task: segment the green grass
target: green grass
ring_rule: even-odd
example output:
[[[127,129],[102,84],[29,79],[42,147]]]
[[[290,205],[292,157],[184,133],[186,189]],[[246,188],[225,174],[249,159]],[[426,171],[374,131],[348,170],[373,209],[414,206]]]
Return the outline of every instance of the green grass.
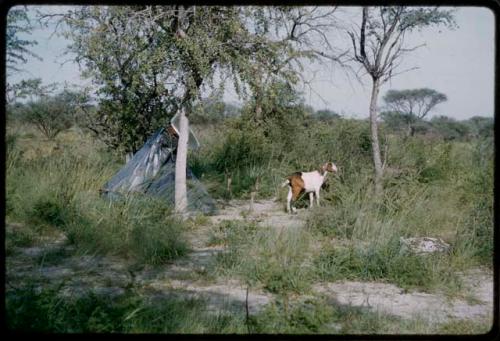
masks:
[[[80,209],[65,225],[63,229],[71,242],[81,249],[91,252],[120,255],[146,264],[160,264],[184,255],[189,250],[183,234],[184,228],[183,223],[171,215],[170,207],[161,201],[150,198],[129,198],[121,202],[108,202],[88,194],[75,199],[74,205]]]
[[[453,334],[483,334],[488,332],[491,326],[486,320],[470,321],[454,320],[444,323],[435,323],[419,318],[404,320],[396,317],[359,308],[344,307],[320,297],[295,303],[287,309],[282,300],[270,304],[261,312],[251,315],[247,322],[244,311],[222,311],[216,312],[207,310],[207,302],[202,299],[183,298],[174,292],[167,296],[157,296],[153,299],[148,299],[131,289],[121,296],[111,297],[88,292],[78,296],[63,296],[60,287],[40,290],[29,284],[23,287],[11,290],[6,293],[6,325],[9,330],[28,332],[73,333],[134,333],[245,334],[336,334],[436,334],[440,335]]]
[[[421,317],[417,317],[413,319],[403,319],[382,313],[373,312],[366,309],[340,306],[323,298],[316,298],[293,304],[295,305],[287,311],[282,301],[270,305],[260,314],[251,317],[250,329],[252,333],[262,333],[271,334],[275,333],[286,334],[342,334],[362,335],[393,334],[397,335],[412,334],[435,334],[439,335],[454,334],[483,334],[489,331],[491,324],[485,320],[472,321],[454,320],[443,323],[434,323]]]
[[[456,269],[450,266],[450,255],[438,255],[418,256],[402,252],[398,239],[392,239],[386,244],[375,245],[341,247],[324,249],[320,256],[316,258],[315,264],[320,278],[325,281],[333,281],[347,279],[351,280],[378,281],[393,283],[405,289],[417,289],[427,291],[445,291],[449,294],[457,293],[462,289],[462,284],[459,278],[455,273]]]
[[[227,246],[227,252],[219,255],[214,270],[223,276],[229,277],[236,276],[253,285],[262,286],[271,292],[280,294],[293,293],[299,293],[307,291],[315,273],[312,268],[312,258],[311,239],[308,233],[298,229],[261,228],[251,223],[239,222],[227,222],[218,228],[223,230],[222,242]]]
[[[200,299],[184,299],[180,297],[160,297],[153,300],[149,300],[137,294],[133,291],[129,291],[124,295],[114,298],[89,292],[81,296],[62,296],[59,288],[37,290],[32,286],[28,286],[11,291],[6,294],[6,324],[9,330],[29,332],[74,333],[234,333],[245,333],[244,318],[242,314],[227,313],[211,314],[207,312],[205,300]]]
[[[309,126],[295,125],[293,135],[272,122],[254,130],[240,119],[231,119],[216,130],[203,131],[203,147],[189,156],[189,165],[215,198],[248,198],[259,180],[257,198],[276,197],[283,201],[286,194],[279,186],[286,175],[297,170],[314,169],[324,161],[334,161],[340,168],[339,174],[328,177],[328,187],[322,190],[322,207],[313,209],[304,228],[261,227],[246,221],[225,222],[212,227],[211,245],[224,245],[227,249],[206,272],[213,276],[239,279],[253,287],[260,287],[276,295],[278,303],[252,318],[252,331],[258,333],[419,333],[480,332],[486,328],[484,322],[454,323],[434,327],[420,320],[404,321],[360,310],[338,308],[320,299],[304,305],[289,306],[290,297],[310,293],[311,284],[317,281],[354,280],[391,282],[401,287],[457,295],[463,288],[455,273],[480,265],[492,266],[493,240],[493,145],[491,140],[473,140],[469,142],[431,141],[419,136],[404,139],[381,131],[381,140],[387,141],[388,170],[384,179],[384,196],[377,202],[373,195],[372,170],[368,123],[355,120],[336,120],[326,123],[310,122]],[[61,133],[54,141],[47,141],[27,125],[7,129],[6,196],[6,223],[17,222],[20,227],[6,230],[6,254],[12,256],[17,248],[35,245],[40,237],[56,229],[64,233],[80,254],[95,253],[120,256],[137,264],[164,264],[189,252],[184,232],[209,223],[202,215],[190,221],[180,221],[173,217],[171,207],[151,198],[136,196],[113,202],[102,199],[97,191],[120,167],[123,161],[89,136],[73,130]],[[220,314],[214,317],[205,314],[205,303],[198,300],[185,301],[170,298],[155,305],[134,294],[112,302],[96,295],[64,302],[55,292],[25,288],[8,296],[9,325],[15,328],[57,331],[185,332],[245,333],[247,329],[243,316]],[[450,253],[423,257],[403,252],[399,244],[399,237],[440,237],[453,246]],[[47,254],[46,262],[56,261],[65,255]],[[233,180],[229,191],[226,187],[228,176]]]
[[[65,233],[68,238],[82,253],[89,252],[119,255],[141,263],[160,264],[186,254],[188,248],[183,233],[184,227],[183,223],[171,215],[171,207],[157,199],[139,196],[126,198],[121,201],[112,202],[100,197],[98,193],[103,184],[116,172],[120,165],[112,155],[85,135],[75,136],[76,132],[69,132],[57,137],[56,143],[66,143],[65,147],[57,149],[45,148],[55,142],[40,140],[39,145],[33,145],[33,141],[18,139],[11,143],[7,171],[7,220],[21,222],[26,226],[22,233],[8,236],[8,244],[22,246],[22,240],[27,239],[31,234],[39,234],[45,229],[56,228]],[[39,154],[30,153],[38,148]]]

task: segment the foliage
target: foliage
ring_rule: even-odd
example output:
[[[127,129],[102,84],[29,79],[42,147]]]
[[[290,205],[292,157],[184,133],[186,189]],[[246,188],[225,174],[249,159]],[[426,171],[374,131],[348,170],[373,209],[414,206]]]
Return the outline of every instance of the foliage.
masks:
[[[6,325],[9,330],[19,332],[82,333],[210,333],[242,333],[244,324],[242,314],[233,314],[221,313],[214,315],[207,313],[206,302],[200,299],[185,299],[173,297],[160,298],[153,301],[147,300],[134,291],[130,290],[123,295],[116,297],[110,297],[97,294],[91,291],[75,296],[66,297],[59,287],[38,290],[32,284],[11,291],[6,294]]]
[[[267,226],[246,220],[225,222],[212,227],[211,244],[223,245],[226,249],[208,269],[210,274],[239,279],[253,288],[262,288],[275,294],[276,300],[264,312],[250,316],[248,326],[251,332],[315,333],[384,332],[451,332],[452,324],[441,327],[418,321],[398,320],[356,309],[344,309],[323,301],[299,302],[318,280],[365,280],[388,281],[406,289],[462,295],[464,287],[457,273],[479,265],[492,267],[493,241],[493,174],[494,146],[492,136],[449,141],[433,140],[419,134],[405,139],[397,135],[386,134],[387,171],[384,177],[385,194],[377,202],[371,192],[369,123],[365,120],[343,119],[321,122],[302,114],[300,106],[283,106],[282,114],[285,119],[289,109],[298,118],[291,126],[272,115],[258,128],[242,116],[225,119],[219,126],[199,125],[202,148],[192,155],[191,164],[212,195],[223,197],[226,186],[225,169],[233,176],[232,195],[236,198],[246,198],[259,175],[260,185],[257,198],[277,198],[282,201],[286,191],[280,187],[284,176],[299,169],[313,169],[326,160],[333,160],[339,167],[339,175],[327,177],[328,186],[322,190],[322,207],[304,212],[307,222],[304,228],[282,227],[278,223]],[[98,189],[121,166],[116,158],[88,136],[72,130],[61,133],[55,139],[64,147],[57,149],[48,148],[56,142],[44,140],[31,126],[16,127],[16,121],[7,129],[6,189],[6,255],[13,255],[18,248],[33,245],[45,230],[57,229],[65,233],[78,252],[116,255],[138,264],[164,264],[188,252],[183,232],[188,226],[172,217],[171,208],[157,201],[141,197],[111,203],[97,196]],[[209,316],[203,302],[175,301],[170,297],[155,304],[137,296],[110,299],[100,296],[60,298],[58,290],[50,293],[24,289],[6,294],[7,325],[28,330],[132,332],[247,332],[244,317],[238,314]],[[399,237],[440,237],[453,246],[450,253],[420,256],[410,254],[400,248]],[[486,325],[469,325],[460,330],[486,330]],[[286,134],[293,134],[293,144],[282,143]],[[282,127],[289,129],[274,133],[269,127]],[[22,222],[22,227],[9,227],[11,221]]]
[[[398,118],[406,123],[408,129],[407,131],[407,135],[413,135],[415,131],[415,123],[425,118],[426,115],[437,105],[447,100],[447,96],[434,90],[426,88],[420,88],[422,89],[398,90],[389,90],[383,98],[386,105],[391,112],[401,114]],[[394,113],[391,118],[395,119]]]
[[[160,127],[165,126],[175,111],[175,102],[171,92],[166,88],[168,71],[159,59],[158,48],[164,42],[154,33],[155,29],[137,20],[133,20],[134,8],[115,6],[108,7],[94,6],[85,6],[71,10],[65,20],[68,26],[65,36],[73,41],[68,50],[76,54],[76,60],[84,69],[83,75],[92,79],[98,101],[97,110],[89,113],[87,126],[110,147],[125,152],[135,152],[152,133]]]
[[[30,50],[31,47],[37,45],[37,41],[20,38],[19,34],[31,34],[33,27],[31,24],[26,7],[17,6],[10,9],[7,16],[6,39],[6,66],[8,72],[17,72],[21,71],[18,65],[27,63],[27,55],[41,60],[41,58]]]
[[[415,118],[422,119],[437,105],[447,100],[447,96],[435,90],[427,88],[421,88],[419,89],[397,90],[389,90],[383,98],[387,106],[393,111],[399,112],[410,116],[414,120]]]
[[[316,261],[316,265],[323,280],[332,281],[343,279],[375,281],[384,279],[400,287],[407,288],[431,289],[437,287],[441,287],[444,283],[448,290],[452,291],[460,287],[460,282],[457,276],[450,270],[448,257],[439,255],[419,256],[403,253],[400,248],[399,238],[394,238],[385,243],[377,246],[372,244],[365,248],[354,247],[325,250]]]
[[[469,127],[466,125],[450,117],[444,116],[434,116],[430,121],[432,126],[446,141],[453,140],[459,140],[465,138],[469,131]]]
[[[216,334],[244,334],[249,331],[253,334],[408,334],[416,333],[425,334],[479,334],[487,332],[492,326],[486,322],[456,320],[444,323],[427,322],[419,319],[402,319],[380,313],[371,312],[365,309],[339,306],[323,298],[308,299],[295,304],[287,310],[282,300],[272,303],[261,312],[251,316],[247,322],[241,312],[208,312],[206,301],[199,299],[183,299],[176,296],[158,298],[153,301],[147,300],[131,289],[123,295],[112,298],[90,292],[86,292],[79,296],[66,297],[59,288],[37,290],[33,284],[28,285],[6,292],[6,326],[9,331],[65,333],[148,333],[199,334],[203,333]]]
[[[341,115],[337,113],[334,111],[327,109],[320,109],[322,110],[318,110],[311,116],[314,118],[321,121],[327,121],[336,119],[341,118]]]
[[[494,128],[494,121],[492,117],[474,116],[464,122],[469,125],[469,131],[472,137],[476,138],[480,137],[484,137],[488,138],[493,136]]]
[[[49,139],[53,139],[62,131],[69,128],[73,124],[74,118],[74,103],[69,102],[69,99],[62,93],[52,97],[43,97],[35,102],[29,102],[24,106],[22,115],[23,120],[34,125]]]
[[[453,28],[455,24],[453,10],[444,10],[437,7],[381,6],[377,7],[362,7],[361,25],[356,25],[347,32],[352,40],[352,50],[350,54],[354,62],[360,65],[362,70],[371,76],[372,84],[372,89],[369,110],[374,171],[375,196],[382,196],[383,185],[382,181],[384,169],[381,154],[378,134],[377,105],[380,86],[397,74],[401,59],[404,54],[414,50],[419,47],[406,47],[404,39],[405,34],[428,27],[443,25],[447,27]]]
[[[224,102],[216,98],[206,98],[208,99],[203,99],[193,107],[193,110],[190,114],[190,123],[194,125],[221,124],[224,119],[238,116],[240,113],[240,108],[232,104]]]
[[[89,141],[89,136],[82,135],[73,141],[66,136],[72,136],[75,132],[69,132],[61,136],[56,136],[57,142],[64,141],[64,149],[38,149],[28,158],[31,147],[25,144],[11,146],[8,157],[6,192],[8,212],[8,218],[25,223],[34,231],[46,228],[55,228],[65,233],[69,240],[81,251],[120,255],[146,264],[159,264],[184,255],[188,250],[183,234],[184,225],[170,215],[171,209],[168,205],[154,198],[140,197],[130,197],[118,202],[110,202],[98,196],[99,189],[120,166],[116,159],[101,149],[102,147]],[[44,141],[38,137],[37,147],[55,142]]]
[[[233,80],[238,93],[242,94],[244,90],[241,83],[251,82],[254,77],[255,64],[263,65],[268,62],[267,69],[278,64],[280,68],[273,68],[274,78],[292,79],[292,70],[285,61],[291,54],[295,58],[291,40],[273,40],[269,25],[276,25],[272,17],[281,10],[268,8],[264,11],[256,8],[230,7],[137,6],[133,7],[92,7],[84,6],[68,12],[63,19],[68,26],[65,35],[73,41],[70,50],[98,88],[99,108],[94,119],[93,129],[108,145],[128,151],[135,151],[152,131],[166,123],[180,105],[191,107],[199,96],[202,86],[214,86],[215,69]],[[206,30],[207,23],[211,24],[211,30]]]
[[[467,175],[463,184],[463,189],[467,199],[464,195],[463,200],[472,203],[468,215],[463,233],[464,242],[469,243],[473,243],[475,252],[474,256],[479,258],[483,262],[487,264],[491,262],[493,254],[493,203],[494,174],[493,157],[493,141],[490,137],[483,140],[478,140],[473,143],[472,155],[469,166],[470,170]]]
[[[183,224],[171,215],[171,208],[161,201],[150,198],[131,197],[122,202],[110,203],[92,196],[77,196],[65,210],[74,211],[62,227],[71,243],[75,244],[79,249],[106,254],[115,254],[134,259],[139,263],[158,265],[185,255],[188,250],[186,242],[183,236]],[[76,212],[75,207],[79,207],[81,209]]]
[[[9,86],[7,90],[7,96],[9,104],[17,104],[19,99],[24,99],[28,98],[31,102],[42,97],[51,95],[57,87],[57,83],[52,83],[47,85],[43,85],[41,78],[36,78],[32,79],[23,80],[18,83]]]
[[[228,253],[220,254],[214,270],[226,276],[235,275],[254,285],[257,283],[262,285],[271,292],[282,294],[293,292],[304,292],[308,287],[313,275],[309,260],[310,256],[310,240],[307,234],[297,229],[277,231],[273,228],[259,229],[254,224],[231,222],[227,222],[219,226],[223,236],[222,242],[227,246]]]

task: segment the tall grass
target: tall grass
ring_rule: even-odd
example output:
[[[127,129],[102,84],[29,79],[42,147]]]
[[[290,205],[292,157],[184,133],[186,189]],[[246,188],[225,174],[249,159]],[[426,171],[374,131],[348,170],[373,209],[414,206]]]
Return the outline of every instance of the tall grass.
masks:
[[[203,299],[189,299],[174,295],[158,297],[154,300],[148,300],[133,290],[127,291],[124,295],[114,298],[94,294],[90,292],[83,295],[70,297],[61,295],[57,288],[36,290],[34,286],[27,285],[7,292],[5,297],[6,301],[5,317],[7,330],[23,332],[74,333],[119,333],[232,334],[319,334],[482,334],[489,331],[491,324],[485,320],[475,321],[454,320],[442,324],[420,319],[405,320],[388,315],[369,311],[364,309],[338,306],[325,298],[316,298],[297,303],[287,309],[281,300],[269,305],[263,311],[253,315],[247,320],[243,311],[219,312],[209,312],[206,303]]]
[[[115,157],[84,136],[74,139],[74,131],[62,135],[57,143],[67,143],[64,147],[43,150],[44,140],[40,141],[38,155],[26,156],[37,146],[30,145],[30,140],[24,141],[19,139],[9,147],[7,174],[7,220],[20,221],[38,231],[44,227],[58,229],[64,232],[70,241],[80,248],[80,252],[96,252],[121,255],[142,262],[157,264],[185,254],[187,250],[187,244],[182,236],[183,226],[181,222],[171,216],[171,207],[157,199],[137,196],[126,198],[122,201],[112,202],[99,197],[99,189],[117,170],[120,164]]]
[[[251,130],[237,119],[224,126],[191,160],[198,173],[204,175],[207,182],[214,183],[212,195],[225,197],[227,173],[232,174],[232,197],[246,197],[253,188],[256,178],[260,178],[260,196],[267,197],[273,195],[284,201],[284,192],[278,190],[284,176],[299,169],[313,169],[326,160],[335,161],[340,169],[339,174],[327,178],[327,187],[322,192],[322,207],[314,209],[309,216],[305,231],[295,232],[291,230],[277,237],[279,228],[257,229],[244,224],[234,223],[222,227],[229,252],[220,258],[219,271],[235,274],[262,284],[267,288],[276,292],[288,290],[302,292],[314,279],[331,280],[343,279],[388,280],[408,288],[445,291],[451,293],[459,291],[462,285],[454,272],[482,264],[491,266],[493,246],[492,201],[493,169],[492,146],[486,140],[466,143],[428,140],[421,136],[406,138],[390,135],[383,138],[387,167],[382,200],[376,201],[373,195],[373,177],[368,126],[366,122],[353,120],[335,120],[329,124],[308,122],[309,126],[295,125],[293,133],[293,142],[285,138],[286,130],[259,128]],[[400,239],[410,237],[439,237],[451,245],[450,253],[425,257],[408,254],[401,249]],[[318,246],[320,250],[312,268],[305,266],[308,252]],[[293,233],[300,233],[300,242],[294,241]],[[279,277],[278,284],[273,284],[273,278]],[[291,265],[285,262],[285,258],[291,260]]]
[[[237,277],[251,286],[257,286],[276,294],[283,302],[255,318],[252,323],[255,332],[326,332],[338,329],[330,323],[342,322],[341,331],[371,331],[392,330],[381,317],[360,312],[312,309],[288,309],[289,295],[308,293],[312,282],[346,279],[388,281],[405,288],[456,293],[463,287],[455,272],[479,265],[492,266],[493,240],[493,145],[491,139],[466,142],[431,141],[419,136],[403,139],[382,132],[383,149],[388,160],[382,200],[376,200],[373,194],[372,168],[368,122],[338,119],[327,123],[295,122],[284,131],[275,121],[256,128],[237,118],[226,121],[218,130],[205,131],[201,149],[190,155],[189,165],[215,198],[246,198],[257,189],[257,198],[284,197],[284,191],[279,186],[285,176],[297,170],[314,169],[325,161],[334,161],[341,169],[337,175],[328,175],[326,188],[321,191],[322,207],[311,209],[305,228],[262,226],[247,222],[226,222],[214,227],[214,242],[226,245],[211,269],[215,274],[228,278]],[[121,166],[120,160],[86,137],[72,132],[61,134],[55,142],[44,141],[34,133],[20,129],[7,135],[6,193],[7,220],[24,223],[24,229],[8,230],[7,247],[29,245],[44,228],[55,228],[65,233],[81,252],[95,252],[119,255],[142,263],[159,264],[183,255],[188,249],[182,233],[186,225],[172,217],[170,207],[154,199],[140,196],[110,203],[98,196],[98,190]],[[44,320],[36,326],[50,325],[53,330],[173,331],[241,331],[241,317],[221,317],[218,321],[203,318],[191,327],[185,322],[200,312],[196,303],[165,303],[165,310],[157,310],[142,304],[125,303],[116,312],[107,310],[99,299],[77,303],[100,308],[86,312],[81,316],[95,316],[94,321],[107,321],[102,326],[83,323],[80,329],[67,325],[59,327],[57,320],[80,311],[73,307],[58,315],[55,302],[29,293],[40,307],[50,307],[54,322]],[[400,237],[440,237],[452,246],[449,253],[417,257],[401,248]],[[346,314],[354,317],[355,323],[350,324],[342,319]],[[26,316],[31,308],[27,308],[18,316]],[[233,180],[228,191],[227,179]]]
[[[325,280],[353,279],[372,280],[386,280],[404,287],[431,290],[443,290],[449,293],[457,293],[462,287],[461,282],[455,273],[476,265],[491,266],[493,254],[492,193],[493,170],[491,158],[484,149],[480,151],[478,146],[445,143],[441,145],[434,145],[421,140],[411,139],[398,146],[390,146],[393,151],[392,166],[402,168],[411,167],[408,171],[387,177],[383,200],[375,201],[372,195],[371,176],[358,174],[358,183],[338,182],[334,188],[333,205],[316,209],[307,222],[308,231],[332,240],[316,260],[316,266],[321,278]],[[451,245],[450,253],[444,255],[416,256],[403,251],[399,239],[403,237],[424,237],[440,237]],[[471,161],[476,158],[483,158],[483,163]]]
[[[300,169],[316,169],[327,161],[332,161],[341,166],[342,176],[349,181],[354,178],[358,170],[366,167],[370,160],[369,128],[367,122],[352,120],[338,120],[332,123],[310,123],[310,125],[298,124],[293,125],[293,129],[287,130],[271,120],[259,127],[247,122],[240,118],[229,120],[211,136],[207,136],[201,149],[190,156],[189,162],[196,176],[204,178],[212,195],[216,197],[227,197],[227,178],[231,176],[231,195],[235,198],[248,198],[248,194],[252,191],[258,178],[259,184],[258,194],[262,197],[279,196],[278,188],[284,177]]]
[[[245,328],[243,311],[239,314],[224,312],[218,314],[208,313],[205,300],[183,298],[179,296],[171,296],[159,297],[154,300],[148,300],[131,289],[124,295],[114,298],[96,294],[89,292],[80,296],[62,296],[58,288],[37,290],[31,285],[7,292],[6,297],[6,325],[9,330],[27,332],[76,333],[222,333],[245,333]]]
[[[300,229],[290,229],[260,228],[252,223],[228,222],[222,224],[223,236],[222,241],[227,247],[227,251],[219,255],[214,271],[222,276],[237,277],[252,285],[261,286],[271,292],[280,294],[304,292],[308,290],[314,274],[312,267],[313,252],[310,235]]]

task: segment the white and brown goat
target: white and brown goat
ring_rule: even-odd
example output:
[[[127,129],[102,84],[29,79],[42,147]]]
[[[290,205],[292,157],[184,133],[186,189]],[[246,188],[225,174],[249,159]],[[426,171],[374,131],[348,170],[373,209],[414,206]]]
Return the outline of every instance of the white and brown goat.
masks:
[[[289,192],[287,198],[287,212],[295,213],[296,209],[292,205],[292,200],[296,201],[301,193],[309,193],[310,205],[309,207],[313,207],[314,195],[316,196],[316,203],[318,207],[320,199],[319,193],[328,172],[337,172],[337,168],[335,164],[331,162],[326,162],[319,170],[308,172],[297,172],[287,177],[287,180],[282,185],[282,187],[289,185]]]

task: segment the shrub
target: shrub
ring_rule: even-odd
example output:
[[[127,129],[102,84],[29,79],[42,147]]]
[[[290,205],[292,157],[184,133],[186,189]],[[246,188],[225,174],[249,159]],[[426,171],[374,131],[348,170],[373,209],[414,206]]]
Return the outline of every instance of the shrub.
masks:
[[[44,134],[46,138],[53,139],[62,131],[71,127],[73,122],[72,109],[69,103],[64,102],[60,97],[42,97],[36,102],[31,102],[26,105],[23,111],[23,119],[37,127],[38,130]]]
[[[321,254],[316,260],[316,264],[320,277],[324,280],[332,281],[344,279],[353,279],[373,281],[380,280],[388,281],[404,288],[417,288],[430,290],[441,286],[446,283],[447,289],[451,291],[460,289],[460,281],[447,264],[449,256],[438,255],[418,256],[403,252],[400,247],[399,238],[394,237],[384,243],[377,244],[373,243],[363,246],[355,246],[332,248]]]
[[[62,151],[39,155],[29,161],[23,157],[12,158],[11,166],[7,169],[7,196],[9,218],[39,227],[46,226],[56,227],[64,232],[70,241],[83,250],[115,254],[133,258],[140,262],[156,264],[171,260],[186,253],[187,247],[182,234],[183,224],[171,217],[168,205],[152,198],[132,197],[122,202],[111,203],[98,196],[98,191],[108,178],[116,171],[117,163],[108,153],[97,149],[95,145],[85,145],[85,141],[76,140],[76,146],[69,143]]]
[[[60,201],[56,201],[56,198],[44,199],[46,198],[42,198],[35,202],[31,213],[32,217],[35,221],[39,221],[44,223],[58,227],[63,226],[67,221],[68,217],[75,212],[68,212],[73,208],[66,205],[63,205]]]
[[[279,232],[274,228],[258,228],[252,224],[241,222],[227,222],[224,226],[227,251],[218,257],[215,271],[225,275],[235,275],[250,283],[263,285],[268,290],[275,293],[284,294],[291,292],[303,292],[307,290],[312,279],[312,273],[311,262],[312,256],[310,247],[311,239],[307,233],[299,229],[284,229]]]
[[[113,298],[88,292],[77,296],[62,296],[60,287],[38,290],[31,284],[8,292],[6,296],[6,326],[10,331],[65,333],[108,333],[112,332],[127,333],[242,333],[244,324],[242,314],[208,314],[205,301],[198,299],[184,299],[176,296],[160,298],[150,301],[132,291],[127,291],[125,295]]]
[[[187,253],[187,245],[183,235],[184,225],[171,215],[171,208],[165,203],[157,199],[144,197],[130,197],[118,202],[107,202],[106,200],[89,195],[85,195],[75,198],[74,205],[80,209],[64,227],[69,240],[81,249],[94,252],[115,254],[134,259],[137,263],[160,264],[182,256]]]

